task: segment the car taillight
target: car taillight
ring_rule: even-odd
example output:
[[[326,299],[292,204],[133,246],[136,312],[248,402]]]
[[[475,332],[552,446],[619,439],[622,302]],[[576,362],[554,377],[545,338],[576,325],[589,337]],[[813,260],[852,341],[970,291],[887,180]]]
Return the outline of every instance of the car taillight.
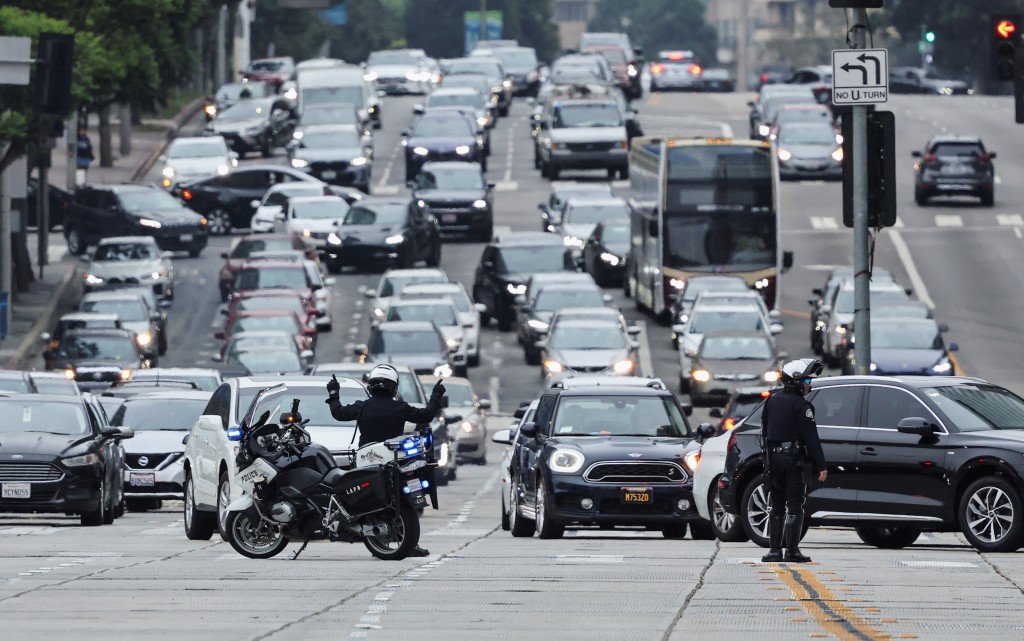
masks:
[[[190,190],[184,189],[186,190],[182,190],[181,195],[185,200],[191,200],[193,196],[192,192]]]
[[[702,69],[699,65],[694,64],[689,67],[689,72],[693,75],[697,75],[701,73]]]
[[[977,162],[982,163],[989,163],[991,158],[987,155],[982,155],[977,157]]]
[[[735,419],[730,417],[725,419],[723,425],[725,430],[728,431],[732,430],[735,426]]]
[[[659,64],[655,64],[651,66],[651,73],[655,74],[659,74],[663,72],[665,69],[664,65]]]
[[[767,82],[769,78],[768,74],[764,73],[760,76],[761,82]]]
[[[932,154],[925,154],[923,157],[923,161],[926,162],[934,162],[938,161],[938,159],[936,155]]]
[[[735,432],[731,432],[730,437],[727,444],[727,450],[732,450],[735,446],[737,438]]]

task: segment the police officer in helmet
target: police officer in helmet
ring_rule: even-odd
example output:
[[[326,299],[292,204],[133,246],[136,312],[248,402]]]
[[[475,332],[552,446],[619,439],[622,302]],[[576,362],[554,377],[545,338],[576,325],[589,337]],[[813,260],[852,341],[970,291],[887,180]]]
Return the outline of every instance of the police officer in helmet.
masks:
[[[804,472],[809,468],[820,483],[827,478],[826,464],[814,417],[814,407],[804,398],[810,391],[813,378],[822,372],[822,363],[815,359],[800,359],[784,364],[781,374],[782,389],[775,392],[766,400],[762,416],[762,442],[765,449],[765,465],[770,506],[768,523],[769,553],[762,558],[762,562],[778,562],[783,561],[805,563],[811,560],[798,549],[803,529],[804,505],[806,490]]]
[[[396,398],[399,380],[398,371],[390,364],[381,364],[373,368],[367,380],[367,387],[371,397],[345,405],[341,404],[339,398],[340,385],[334,375],[327,384],[328,398],[325,402],[329,405],[333,417],[340,421],[356,420],[360,436],[359,447],[403,435],[406,422],[417,424],[428,423],[438,415],[446,389],[440,379],[434,386],[429,400],[424,408],[416,408]],[[427,556],[430,552],[418,546],[410,556]]]

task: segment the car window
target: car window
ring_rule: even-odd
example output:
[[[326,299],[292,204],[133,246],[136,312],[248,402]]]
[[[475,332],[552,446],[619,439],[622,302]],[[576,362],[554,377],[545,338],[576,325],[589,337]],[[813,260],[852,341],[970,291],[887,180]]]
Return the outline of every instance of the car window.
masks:
[[[923,404],[909,393],[897,388],[877,386],[870,386],[868,392],[867,427],[871,428],[895,430],[902,419],[910,417],[928,417],[932,415]]]
[[[931,153],[936,156],[956,156],[965,157],[980,156],[985,154],[983,147],[978,143],[955,143],[945,142],[935,144],[932,149]]]
[[[224,428],[228,428],[228,417],[230,401],[230,385],[224,384],[219,387],[212,395],[206,407],[202,413],[204,415],[216,415],[220,416]]]
[[[242,189],[267,189],[270,185],[267,172],[259,171],[245,171],[233,173],[223,179],[223,185],[227,187]]]
[[[107,192],[98,192],[96,208],[105,209],[110,209],[118,206],[117,198],[113,193]]]
[[[534,418],[534,423],[536,424],[538,432],[547,432],[548,427],[556,400],[556,396],[544,396],[539,403]]]
[[[858,418],[862,388],[853,386],[823,388],[813,392],[808,399],[814,407],[815,421],[820,426],[858,427]]]

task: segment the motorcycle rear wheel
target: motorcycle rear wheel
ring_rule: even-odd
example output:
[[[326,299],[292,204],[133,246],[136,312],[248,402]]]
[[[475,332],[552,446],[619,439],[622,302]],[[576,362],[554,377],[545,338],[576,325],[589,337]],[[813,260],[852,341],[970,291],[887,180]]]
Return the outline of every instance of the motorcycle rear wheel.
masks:
[[[384,560],[401,560],[407,558],[418,544],[420,536],[420,524],[416,510],[404,501],[400,501],[398,511],[389,524],[392,531],[389,536],[383,537],[368,536],[364,540],[364,544],[374,557]]]
[[[232,547],[240,554],[249,558],[264,559],[273,557],[280,553],[291,542],[280,531],[276,531],[272,526],[261,519],[255,509],[251,508],[240,512],[229,512],[226,521],[227,538]]]

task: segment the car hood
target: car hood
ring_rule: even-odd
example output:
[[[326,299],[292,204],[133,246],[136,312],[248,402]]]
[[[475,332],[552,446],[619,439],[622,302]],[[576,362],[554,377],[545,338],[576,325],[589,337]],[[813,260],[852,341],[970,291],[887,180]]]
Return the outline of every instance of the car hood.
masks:
[[[779,145],[791,153],[794,159],[816,159],[827,160],[836,149],[836,145],[804,144],[796,145]]]
[[[465,136],[439,137],[417,137],[408,139],[408,146],[409,150],[416,147],[423,147],[435,151],[454,151],[456,147],[464,145],[475,146],[476,140],[474,137],[467,135]]]
[[[50,455],[57,456],[68,454],[80,448],[80,446],[93,440],[93,435],[68,435],[48,434],[36,432],[13,432],[0,435],[0,458],[8,459],[10,454],[34,455],[38,457]],[[42,425],[38,425],[38,429],[47,429]]]
[[[238,132],[253,128],[261,128],[265,125],[266,121],[262,119],[253,119],[233,121],[219,121],[215,119],[207,125],[207,130],[217,133],[227,133]]]
[[[417,72],[419,68],[411,64],[380,64],[378,65],[367,65],[367,71],[376,73],[380,77],[405,77],[406,72]]]
[[[151,331],[152,327],[151,326],[150,321],[143,320],[141,321],[121,321],[121,326],[125,329],[127,329],[137,334]]]
[[[486,198],[486,191],[483,189],[450,190],[435,189],[431,190],[422,190],[418,191],[414,194],[414,198],[422,199],[429,204],[453,202],[459,202],[472,201]]]
[[[406,365],[415,370],[432,370],[436,367],[448,363],[448,359],[440,354],[402,354],[380,354],[372,355],[369,360],[375,363],[392,363]]]
[[[706,359],[694,360],[694,369],[701,367],[707,370],[716,378],[720,380],[754,380],[773,368],[775,360],[747,360],[725,359]]]
[[[390,236],[405,232],[405,227],[401,225],[342,225],[334,229],[342,241],[342,245],[369,244],[384,244],[385,239]]]
[[[547,440],[547,448],[564,447],[577,450],[585,455],[585,468],[596,461],[617,460],[643,462],[669,460],[675,461],[682,465],[682,458],[690,450],[698,449],[700,445],[690,438],[617,436],[608,435],[604,436],[553,436]]]
[[[944,350],[938,349],[908,349],[871,347],[871,361],[878,367],[876,371],[888,373],[915,373],[929,369],[940,361],[944,356]]]
[[[550,359],[559,361],[571,369],[575,369],[599,367],[610,367],[614,363],[628,358],[629,354],[628,349],[588,349],[586,350],[555,350],[550,352]]]
[[[584,240],[588,239],[596,226],[596,224],[590,223],[567,223],[562,226],[565,234],[580,239]]]
[[[144,430],[136,431],[134,437],[123,442],[125,451],[134,454],[158,454],[178,452],[182,452],[186,449],[183,441],[184,437],[189,434],[189,429],[182,430]]]
[[[343,220],[343,215],[336,219],[310,219],[296,218],[288,221],[287,226],[292,233],[300,233],[304,230],[308,230],[312,232],[329,232],[338,230],[336,222]]]
[[[94,261],[89,264],[88,273],[104,278],[121,277],[134,277],[143,276],[148,279],[152,273],[161,271],[163,267],[161,260],[151,260],[115,261]]]
[[[549,130],[551,139],[557,142],[567,143],[574,142],[617,142],[626,140],[626,131],[624,126],[610,126],[606,127],[594,127],[560,128]]]
[[[221,166],[229,167],[229,162],[226,158],[220,157],[205,157],[201,158],[168,159],[164,166],[173,168],[177,175],[186,176],[216,174]]]
[[[319,149],[299,148],[295,150],[293,157],[311,162],[320,161],[343,161],[348,162],[355,158],[363,156],[363,150],[361,146],[355,147],[336,147],[328,149]]]
[[[605,242],[604,245],[604,249],[609,252],[620,256],[625,255],[629,250],[629,245],[626,243],[609,243]]]

